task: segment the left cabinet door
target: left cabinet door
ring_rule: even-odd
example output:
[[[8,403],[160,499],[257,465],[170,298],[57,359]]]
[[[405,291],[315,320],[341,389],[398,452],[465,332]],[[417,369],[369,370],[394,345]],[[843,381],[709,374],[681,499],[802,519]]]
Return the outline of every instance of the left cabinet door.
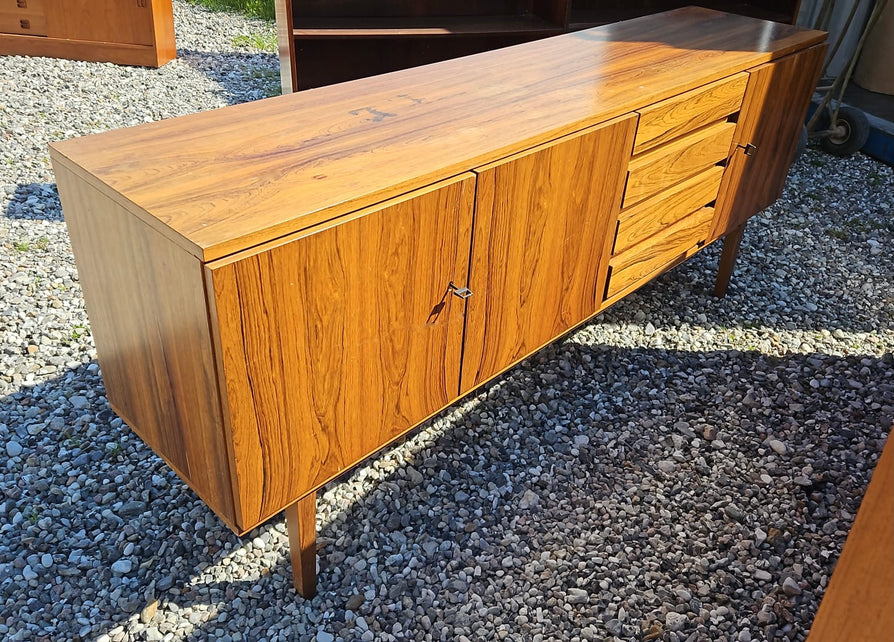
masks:
[[[235,257],[207,265],[212,314],[216,319],[219,362],[238,487],[236,493],[244,529],[254,527],[457,399],[465,302],[452,294],[451,281],[460,288],[466,285],[475,184],[474,174],[464,175],[345,217],[341,222],[300,233],[294,240],[265,248],[243,258]]]
[[[461,389],[463,393],[488,380],[596,313],[602,300],[610,250],[609,226],[617,219],[636,127],[636,115],[629,115],[589,128],[479,169],[469,286],[473,293],[468,302]]]

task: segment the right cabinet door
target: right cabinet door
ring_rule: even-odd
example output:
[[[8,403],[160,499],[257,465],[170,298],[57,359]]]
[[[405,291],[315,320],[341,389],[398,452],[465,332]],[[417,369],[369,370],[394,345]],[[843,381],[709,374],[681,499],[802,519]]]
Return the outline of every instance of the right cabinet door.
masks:
[[[749,79],[734,138],[735,147],[724,176],[715,210],[715,217],[712,238],[718,238],[743,225],[750,217],[771,204],[780,196],[793,158],[800,129],[803,124],[810,98],[816,85],[826,48],[824,43],[749,70]]]
[[[461,382],[461,394],[494,376],[597,312],[607,272],[606,243],[609,225],[617,217],[635,128],[636,116],[630,114],[475,170],[478,175],[469,286],[474,294],[468,299]]]

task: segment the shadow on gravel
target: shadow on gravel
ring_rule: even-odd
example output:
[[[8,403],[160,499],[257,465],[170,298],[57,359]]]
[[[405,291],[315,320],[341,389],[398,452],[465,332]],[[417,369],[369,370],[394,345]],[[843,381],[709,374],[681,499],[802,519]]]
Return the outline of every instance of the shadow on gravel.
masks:
[[[231,52],[225,53],[178,49],[178,59],[199,71],[218,84],[225,90],[228,103],[232,105],[275,96],[281,94],[278,56],[272,53]]]
[[[681,609],[688,617],[684,633],[718,640],[721,631],[748,629],[761,638],[807,630],[826,578],[831,570],[894,415],[894,359],[890,356],[767,355],[736,351],[694,352],[584,345],[573,337],[543,350],[464,404],[454,407],[329,490],[321,500],[319,597],[307,603],[292,591],[283,516],[241,539],[234,536],[110,410],[94,363],[0,399],[6,453],[0,528],[0,602],[10,639],[93,639],[135,620],[147,605],[158,599],[158,613],[144,612],[149,624],[180,639],[205,640],[239,632],[247,639],[311,640],[320,629],[355,640],[362,632],[358,616],[376,633],[430,629],[435,638],[454,639],[470,630],[483,640],[503,625],[511,639],[539,634],[563,639],[587,626],[604,636],[638,639],[640,622],[664,622],[662,607]],[[779,587],[785,577],[794,577],[804,589],[800,596],[785,596]],[[707,615],[722,606],[732,613],[721,630]],[[166,621],[192,608],[187,628],[167,628]],[[756,617],[771,595],[773,617]],[[755,567],[768,570],[771,580],[754,580]],[[771,437],[784,443],[784,453],[768,446]]]
[[[55,183],[30,183],[17,185],[6,206],[3,213],[6,218],[11,219],[44,220],[62,220],[61,207],[57,190]]]

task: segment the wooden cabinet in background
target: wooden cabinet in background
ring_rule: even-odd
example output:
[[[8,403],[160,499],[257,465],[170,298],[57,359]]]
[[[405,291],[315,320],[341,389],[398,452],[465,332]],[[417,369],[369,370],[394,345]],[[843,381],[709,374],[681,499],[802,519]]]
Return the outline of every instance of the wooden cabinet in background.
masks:
[[[318,488],[447,406],[727,233],[717,284],[726,287],[745,220],[774,197],[785,178],[797,129],[818,73],[826,34],[702,9],[689,8],[372,78],[53,144],[50,149],[110,405],[236,533],[245,533],[286,509],[296,587],[307,596],[314,592],[314,505]]]
[[[793,23],[798,12],[799,0],[614,0],[274,0],[275,5],[283,94],[426,64],[522,43],[551,36],[692,5],[697,5],[778,22]]]
[[[0,55],[22,55],[56,57],[82,60],[158,67],[175,58],[176,52],[171,0],[0,0]]]

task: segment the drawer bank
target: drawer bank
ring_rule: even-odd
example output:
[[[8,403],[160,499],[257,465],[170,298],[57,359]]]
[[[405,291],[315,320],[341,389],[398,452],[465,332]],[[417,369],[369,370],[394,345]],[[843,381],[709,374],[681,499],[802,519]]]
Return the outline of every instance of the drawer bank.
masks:
[[[824,33],[704,9],[687,8],[441,63],[53,144],[50,150],[110,404],[132,429],[169,464],[233,531],[243,534],[286,509],[296,589],[307,597],[315,592],[315,500],[318,488],[460,398],[718,238],[726,237],[715,292],[723,295],[747,219],[779,197],[825,50]]]

